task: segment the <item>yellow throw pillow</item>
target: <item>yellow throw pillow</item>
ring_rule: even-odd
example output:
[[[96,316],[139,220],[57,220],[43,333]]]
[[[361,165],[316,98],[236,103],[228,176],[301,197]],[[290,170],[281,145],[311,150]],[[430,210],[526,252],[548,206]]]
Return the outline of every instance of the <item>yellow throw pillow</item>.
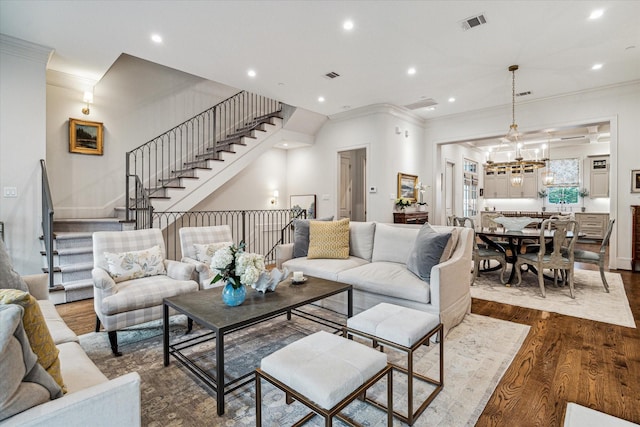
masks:
[[[32,350],[37,356],[38,362],[53,378],[59,385],[65,394],[67,392],[61,375],[60,362],[58,357],[59,351],[55,345],[36,299],[28,293],[20,290],[12,289],[5,290],[0,290],[0,304],[14,304],[22,306],[24,310],[23,319],[23,324]]]
[[[349,257],[349,219],[347,218],[337,221],[310,221],[310,229],[309,234],[310,240],[309,245],[309,249],[307,257],[310,259],[316,258],[335,259],[345,259]]]

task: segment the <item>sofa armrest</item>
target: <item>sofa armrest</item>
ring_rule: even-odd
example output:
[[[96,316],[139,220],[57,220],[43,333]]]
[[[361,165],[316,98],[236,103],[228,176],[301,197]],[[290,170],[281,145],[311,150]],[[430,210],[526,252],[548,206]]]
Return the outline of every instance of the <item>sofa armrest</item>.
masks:
[[[205,272],[209,271],[209,270],[208,266],[204,263],[189,257],[182,257],[181,262],[194,265],[195,267],[195,271],[198,273]]]
[[[173,260],[165,260],[165,265],[167,272],[167,276],[168,276],[176,280],[192,280],[192,275],[196,267],[192,264],[177,261]]]
[[[104,269],[97,267],[98,268],[93,268],[91,273],[93,281],[95,287],[100,289],[103,291],[103,295],[106,296],[116,293],[117,289],[116,283],[110,275]]]
[[[289,243],[287,244],[281,244],[276,246],[276,267],[280,270],[282,267],[282,263],[293,258],[293,251],[294,243]]]
[[[133,372],[103,383],[98,384],[77,392],[67,394],[60,398],[33,407],[1,422],[0,426],[35,426],[64,427],[85,425],[95,427],[122,426],[141,426],[140,377],[137,373]]]
[[[435,307],[442,311],[453,305],[463,297],[470,294],[472,253],[472,247],[474,234],[465,230],[461,235],[456,248],[450,259],[433,267],[431,271],[430,291],[431,293],[431,304]]]
[[[48,274],[42,274],[26,275],[22,277],[29,289],[29,293],[33,296],[38,300],[48,300],[49,298],[48,278]]]

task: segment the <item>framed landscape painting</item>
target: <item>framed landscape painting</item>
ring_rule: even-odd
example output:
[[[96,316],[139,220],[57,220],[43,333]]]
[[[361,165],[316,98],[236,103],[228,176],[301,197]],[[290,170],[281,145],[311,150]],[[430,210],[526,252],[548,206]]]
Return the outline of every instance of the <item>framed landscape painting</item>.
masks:
[[[316,219],[316,194],[309,194],[307,195],[290,195],[290,208],[293,210],[306,210],[308,219]]]
[[[74,153],[96,155],[103,155],[103,123],[69,118],[69,152]]]
[[[416,175],[412,175],[403,173],[398,173],[398,187],[397,198],[405,198],[410,200],[415,203],[417,199],[417,189],[416,189],[418,177]]]

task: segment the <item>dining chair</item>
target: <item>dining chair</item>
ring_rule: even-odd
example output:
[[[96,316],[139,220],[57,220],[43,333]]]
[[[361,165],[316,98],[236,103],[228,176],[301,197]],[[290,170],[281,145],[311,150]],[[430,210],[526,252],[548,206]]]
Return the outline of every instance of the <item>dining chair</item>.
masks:
[[[544,282],[544,269],[549,269],[554,271],[554,285],[557,285],[557,277],[559,270],[566,274],[569,284],[570,294],[571,298],[575,298],[574,291],[574,248],[579,232],[579,224],[574,220],[568,220],[548,219],[543,222],[540,229],[539,240],[539,251],[536,253],[530,253],[518,254],[515,266],[517,277],[516,287],[521,284],[521,266],[525,264],[534,267],[537,272],[539,285],[542,296],[546,298],[546,292]],[[551,252],[547,248],[546,241],[549,230],[553,230],[552,245]],[[567,238],[568,233],[573,235]]]
[[[575,262],[594,264],[599,266],[600,275],[606,292],[609,293],[609,287],[604,272],[605,253],[608,245],[615,219],[609,221],[607,230],[601,244],[599,252],[596,252],[578,249],[574,250],[574,258]]]
[[[490,260],[495,260],[499,262],[502,268],[500,278],[502,284],[506,283],[504,276],[506,269],[506,257],[504,253],[494,248],[490,247],[479,246],[475,234],[473,241],[474,243],[472,255],[472,259],[474,263],[471,285],[473,285],[478,275],[481,261],[486,268],[488,268]],[[466,217],[453,217],[452,225],[462,227],[467,227],[475,230],[474,222],[472,218]]]

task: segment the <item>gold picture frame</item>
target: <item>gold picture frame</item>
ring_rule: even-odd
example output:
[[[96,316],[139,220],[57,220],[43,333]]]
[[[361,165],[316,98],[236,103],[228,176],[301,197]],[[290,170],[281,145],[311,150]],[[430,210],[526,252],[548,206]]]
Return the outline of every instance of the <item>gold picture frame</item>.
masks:
[[[417,188],[418,176],[399,172],[397,178],[397,190],[398,198],[403,198],[408,199],[413,202],[417,202]]]
[[[74,153],[94,155],[103,155],[103,123],[70,118],[69,121],[69,152]]]
[[[632,170],[631,173],[632,174],[631,179],[631,193],[640,193],[640,170]]]

